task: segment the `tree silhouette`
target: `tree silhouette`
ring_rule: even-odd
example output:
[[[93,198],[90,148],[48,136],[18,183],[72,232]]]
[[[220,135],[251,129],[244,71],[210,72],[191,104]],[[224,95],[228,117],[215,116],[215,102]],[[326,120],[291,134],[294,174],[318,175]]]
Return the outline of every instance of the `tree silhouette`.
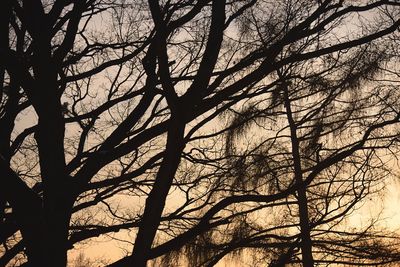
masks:
[[[190,266],[212,266],[224,257],[239,251],[256,254],[265,265],[301,264],[305,266],[330,263],[383,264],[399,261],[398,249],[390,243],[388,233],[376,230],[373,225],[362,230],[345,230],[346,218],[364,199],[382,188],[382,182],[390,173],[386,154],[393,151],[397,143],[399,115],[395,78],[396,45],[400,23],[399,2],[395,0],[358,1],[328,0],[321,1],[201,0],[151,1],[107,0],[5,0],[0,11],[0,170],[1,178],[0,195],[2,256],[0,263],[30,266],[67,266],[67,251],[79,242],[121,231],[129,231],[135,235],[128,255],[109,266],[145,266],[149,262],[167,265],[172,261],[190,262]]]

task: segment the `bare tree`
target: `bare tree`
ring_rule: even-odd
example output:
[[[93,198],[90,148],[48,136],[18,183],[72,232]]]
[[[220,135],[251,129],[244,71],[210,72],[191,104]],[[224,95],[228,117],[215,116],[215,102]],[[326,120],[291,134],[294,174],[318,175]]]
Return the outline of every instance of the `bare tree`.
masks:
[[[384,174],[386,164],[379,164],[380,152],[397,141],[395,127],[399,120],[395,102],[387,103],[384,96],[394,91],[369,89],[367,81],[377,77],[379,69],[395,56],[381,51],[394,43],[400,22],[398,1],[311,1],[201,0],[197,1],[37,0],[6,0],[1,10],[0,76],[0,169],[2,184],[0,188],[2,263],[15,262],[18,256],[26,256],[26,266],[66,266],[67,252],[75,243],[127,229],[135,234],[129,254],[109,266],[146,266],[147,262],[165,255],[199,254],[193,263],[213,265],[226,255],[242,248],[264,248],[264,261],[301,262],[305,266],[313,266],[315,261],[336,261],[331,257],[324,259],[323,255],[336,250],[340,254],[351,240],[351,232],[339,242],[340,230],[332,227],[381,182],[372,173]],[[370,232],[363,236],[358,232],[351,250],[363,243],[364,247],[350,256],[375,263],[383,263],[399,260],[397,251],[381,242],[379,246],[387,250],[384,260],[378,261],[371,251],[378,246],[370,242],[380,238]],[[245,220],[270,209],[276,209],[283,214],[280,227],[267,213],[264,222]],[[259,124],[266,132],[249,139],[239,138],[251,121]],[[228,242],[212,245],[227,235],[217,236],[223,228],[228,235]],[[203,244],[203,253],[196,250]],[[329,140],[332,134],[339,139]]]

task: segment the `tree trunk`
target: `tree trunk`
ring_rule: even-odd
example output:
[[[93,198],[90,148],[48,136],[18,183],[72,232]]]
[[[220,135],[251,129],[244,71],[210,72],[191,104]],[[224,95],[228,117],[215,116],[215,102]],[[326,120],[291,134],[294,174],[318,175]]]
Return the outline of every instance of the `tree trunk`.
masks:
[[[167,141],[164,159],[157,174],[154,185],[147,199],[143,216],[138,232],[130,261],[131,266],[140,267],[145,267],[149,257],[149,253],[160,222],[166,199],[168,193],[180,161],[181,154],[184,147],[183,140],[185,125],[178,115],[171,120],[168,132]]]
[[[44,29],[42,35],[35,47],[34,56],[34,68],[35,78],[34,85],[29,92],[29,96],[39,118],[35,138],[37,143],[40,161],[40,166],[42,183],[43,197],[41,228],[40,236],[35,238],[35,241],[31,244],[36,248],[32,248],[34,252],[29,260],[35,263],[39,262],[43,265],[32,265],[37,266],[63,267],[67,265],[68,234],[70,216],[72,208],[74,195],[73,192],[72,182],[66,172],[66,168],[64,144],[65,126],[60,97],[60,93],[57,78],[57,70],[58,66],[54,65],[51,55],[51,47],[49,43]]]
[[[310,228],[308,212],[308,202],[307,198],[306,189],[302,184],[303,182],[303,178],[301,162],[300,147],[299,140],[297,136],[297,126],[292,113],[289,94],[289,89],[282,74],[278,70],[278,76],[282,79],[283,87],[283,91],[286,111],[290,130],[290,134],[292,147],[292,153],[294,168],[294,175],[295,183],[301,185],[297,191],[298,197],[298,202],[300,222],[300,228],[302,260],[302,265],[305,267],[314,267],[314,262],[312,254],[312,243],[310,235]]]

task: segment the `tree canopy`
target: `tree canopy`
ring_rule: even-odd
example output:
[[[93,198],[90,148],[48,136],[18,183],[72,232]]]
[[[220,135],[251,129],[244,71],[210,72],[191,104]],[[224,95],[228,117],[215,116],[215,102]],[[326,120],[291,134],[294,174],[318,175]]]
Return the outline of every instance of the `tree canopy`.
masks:
[[[66,266],[69,260],[66,254],[82,242],[94,242],[95,238],[106,237],[125,244],[127,255],[110,261],[107,266],[212,266],[229,257],[242,257],[253,266],[382,265],[400,262],[398,233],[380,227],[375,217],[361,225],[353,225],[350,220],[360,206],[371,204],[383,194],[390,178],[396,176],[400,114],[398,50],[400,19],[400,2],[396,0],[275,0],[161,0],[4,0],[0,10],[0,209],[0,266]],[[82,254],[78,254],[77,265],[92,264]]]

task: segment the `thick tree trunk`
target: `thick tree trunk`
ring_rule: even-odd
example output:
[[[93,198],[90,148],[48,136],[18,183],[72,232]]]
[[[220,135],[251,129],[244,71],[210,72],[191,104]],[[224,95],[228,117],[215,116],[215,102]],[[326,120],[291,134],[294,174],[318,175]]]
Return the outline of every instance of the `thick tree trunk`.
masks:
[[[48,111],[50,114],[39,116],[38,131],[36,134],[36,139],[38,143],[42,178],[43,184],[43,206],[42,237],[36,240],[38,247],[42,247],[44,256],[44,266],[50,266],[59,267],[66,266],[67,260],[67,250],[68,230],[71,212],[73,203],[72,198],[72,189],[71,182],[65,172],[65,168],[64,149],[63,145],[64,139],[64,124],[61,112],[57,106],[49,108],[53,111]]]
[[[38,240],[38,242],[44,242],[44,248],[47,255],[45,259],[47,266],[65,266],[67,261],[67,250],[68,228],[72,206],[71,200],[72,188],[68,177],[65,173],[65,166],[63,142],[64,140],[64,126],[61,115],[57,116],[53,113],[50,118],[39,119],[39,129],[36,135],[37,143],[38,141],[43,187],[43,237]]]
[[[67,253],[68,249],[67,245],[68,235],[68,224],[65,223],[69,221],[69,218],[63,218],[58,214],[53,214],[55,218],[49,219],[44,216],[39,219],[43,219],[39,225],[38,222],[38,215],[29,225],[22,227],[21,231],[24,238],[24,242],[28,259],[28,266],[34,266],[65,267],[67,263]]]
[[[181,154],[184,148],[183,139],[185,126],[179,118],[179,116],[171,120],[167,138],[167,142],[164,159],[157,174],[154,185],[146,201],[146,204],[141,223],[138,232],[130,261],[130,266],[141,267],[145,267],[149,257],[149,253],[160,222],[166,199],[168,193],[180,161]]]
[[[48,39],[49,33],[45,34],[45,28],[38,41],[35,45],[33,60],[35,79],[33,87],[28,91],[28,95],[39,118],[35,138],[38,146],[43,194],[43,198],[41,228],[41,232],[31,244],[34,252],[29,260],[35,264],[38,262],[43,265],[33,265],[40,266],[65,267],[67,263],[67,247],[69,222],[73,203],[72,182],[66,172],[66,168],[64,144],[65,126],[60,99],[60,90],[57,79],[57,68],[52,59],[50,43]]]

